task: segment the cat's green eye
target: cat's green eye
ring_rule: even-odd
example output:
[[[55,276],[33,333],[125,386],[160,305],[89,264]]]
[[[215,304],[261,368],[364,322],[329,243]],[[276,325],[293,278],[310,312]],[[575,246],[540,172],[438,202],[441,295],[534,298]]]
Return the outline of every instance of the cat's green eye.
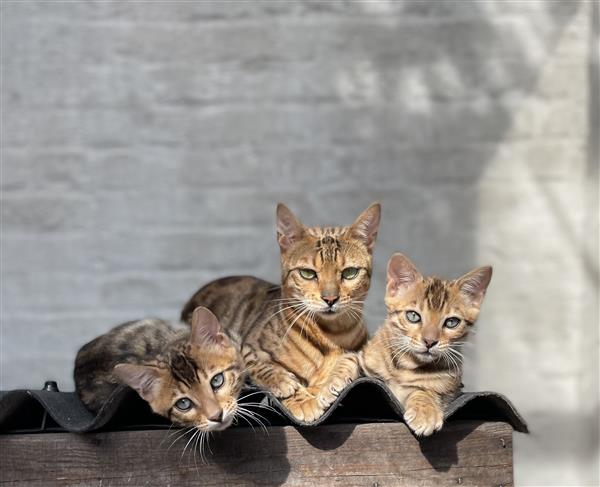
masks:
[[[176,401],[175,406],[175,407],[181,411],[185,412],[190,410],[193,404],[191,400],[189,398],[185,397]]]
[[[343,269],[341,274],[343,279],[350,280],[356,278],[359,272],[359,268],[353,267],[349,267],[344,269]]]
[[[449,328],[453,328],[457,327],[461,320],[460,319],[455,317],[450,317],[452,318],[447,318],[444,322],[444,327]]]
[[[218,389],[223,385],[224,381],[224,377],[223,373],[218,373],[212,377],[210,383],[213,390],[217,390]]]
[[[421,320],[421,316],[417,312],[410,310],[406,312],[406,317],[410,323],[419,323]]]
[[[307,280],[312,280],[316,278],[317,274],[314,270],[306,268],[300,268],[299,271],[301,277]]]

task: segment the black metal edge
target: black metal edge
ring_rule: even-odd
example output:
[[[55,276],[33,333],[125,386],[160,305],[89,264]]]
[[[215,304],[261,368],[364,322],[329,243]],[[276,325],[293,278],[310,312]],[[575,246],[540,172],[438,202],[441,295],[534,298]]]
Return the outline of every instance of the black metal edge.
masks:
[[[120,408],[131,391],[127,386],[119,386],[111,395],[96,415],[89,412],[74,393],[67,393],[31,390],[15,390],[0,393],[0,431],[5,421],[9,419],[21,405],[27,401],[36,400],[56,423],[68,431],[81,433],[95,431],[106,425]],[[384,399],[401,421],[403,414],[403,408],[386,385],[380,380],[369,378],[359,378],[344,389],[323,416],[314,422],[297,421],[283,404],[269,392],[262,391],[270,403],[293,425],[301,427],[316,427],[327,421],[353,389],[362,384],[373,385],[379,392],[377,400]],[[495,408],[502,414],[500,419],[507,422],[517,431],[527,433],[528,429],[526,422],[509,400],[500,393],[487,392],[472,392],[459,394],[446,408],[444,419],[450,419],[473,401],[482,402],[482,410]],[[486,420],[491,419],[483,414],[477,419]]]

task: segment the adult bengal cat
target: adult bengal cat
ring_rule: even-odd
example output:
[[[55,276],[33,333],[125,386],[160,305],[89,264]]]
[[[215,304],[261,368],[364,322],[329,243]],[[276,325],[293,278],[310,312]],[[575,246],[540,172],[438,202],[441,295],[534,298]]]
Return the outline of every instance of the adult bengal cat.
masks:
[[[242,344],[242,354],[251,382],[269,390],[278,397],[298,420],[310,422],[319,418],[347,384],[360,374],[356,353],[369,338],[362,316],[363,303],[370,285],[373,249],[379,225],[381,209],[379,203],[374,203],[361,214],[351,226],[306,228],[284,204],[277,206],[277,237],[281,254],[281,286],[253,277],[228,277],[213,281],[196,292],[183,308],[181,320],[189,322],[193,309],[200,305],[205,306],[215,313],[227,333],[238,337]]]

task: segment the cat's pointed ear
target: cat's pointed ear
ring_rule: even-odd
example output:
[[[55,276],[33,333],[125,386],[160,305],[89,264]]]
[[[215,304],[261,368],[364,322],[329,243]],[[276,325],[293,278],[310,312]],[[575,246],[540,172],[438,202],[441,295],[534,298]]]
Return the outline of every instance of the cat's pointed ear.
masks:
[[[372,253],[377,235],[380,222],[381,211],[381,207],[380,203],[376,202],[370,205],[367,209],[363,211],[351,226],[352,231],[354,235],[365,243],[369,252]]]
[[[150,402],[156,399],[158,395],[160,382],[162,373],[157,367],[152,366],[138,365],[125,363],[115,365],[113,372],[121,382],[136,390],[143,399]]]
[[[225,346],[228,342],[228,338],[224,333],[217,318],[209,309],[200,306],[194,309],[191,321],[191,331],[189,341],[194,346],[200,347],[212,344],[221,345]]]
[[[492,275],[492,266],[484,266],[475,269],[466,274],[455,281],[458,285],[463,295],[470,301],[473,306],[480,307],[491,279]]]
[[[408,257],[400,253],[393,254],[388,263],[387,272],[387,282],[386,295],[394,296],[423,279],[422,275]]]
[[[304,226],[296,216],[292,212],[289,208],[282,203],[278,203],[276,212],[277,220],[277,236],[278,242],[282,251],[286,250],[295,242],[302,237],[304,230]]]

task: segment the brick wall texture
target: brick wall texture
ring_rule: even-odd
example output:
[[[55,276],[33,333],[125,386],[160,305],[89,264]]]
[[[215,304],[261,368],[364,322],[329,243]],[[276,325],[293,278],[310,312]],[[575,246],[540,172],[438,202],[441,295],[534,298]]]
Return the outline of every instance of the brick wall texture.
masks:
[[[406,253],[426,272],[453,277],[477,265],[492,264],[496,270],[467,361],[466,388],[505,392],[529,420],[533,435],[516,435],[516,483],[520,485],[598,485],[598,158],[597,5],[592,1],[338,1],[290,0],[286,1],[108,2],[2,2],[2,221],[1,388],[38,387],[48,378],[56,378],[64,391],[72,388],[72,361],[79,346],[119,322],[148,315],[176,318],[183,301],[205,281],[228,274],[251,274],[277,281],[279,264],[274,225],[275,202],[284,201],[308,224],[348,224],[374,199],[383,202],[383,215],[366,318],[372,331],[382,322],[385,263],[394,250]]]

